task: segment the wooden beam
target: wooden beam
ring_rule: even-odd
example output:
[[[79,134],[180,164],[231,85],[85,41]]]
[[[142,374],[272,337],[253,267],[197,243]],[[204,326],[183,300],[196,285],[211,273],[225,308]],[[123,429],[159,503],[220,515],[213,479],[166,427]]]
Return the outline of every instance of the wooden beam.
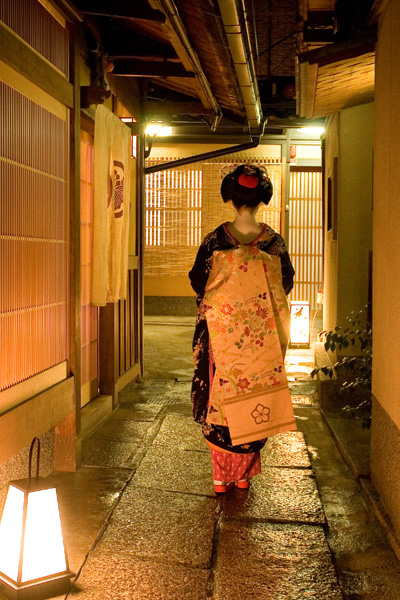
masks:
[[[136,61],[132,60],[115,60],[112,75],[142,77],[170,77],[193,78],[195,77],[195,73],[187,71],[185,69],[181,64],[162,62]]]
[[[212,109],[206,108],[199,102],[181,102],[177,103],[171,102],[167,102],[145,101],[143,104],[143,112],[147,115],[167,116],[186,115],[212,115],[213,113]]]
[[[109,98],[111,94],[111,90],[107,90],[101,86],[81,86],[80,93],[81,93],[80,100],[81,104],[81,108],[88,108],[92,105],[104,104],[105,99]]]
[[[157,60],[180,60],[172,46],[156,42],[142,36],[127,34],[125,30],[121,29],[111,35],[103,36],[103,44],[109,55],[115,59],[142,58],[149,58],[153,57]]]
[[[138,3],[137,1],[131,2],[126,2],[126,0],[114,0],[111,2],[108,0],[84,0],[78,3],[79,8],[82,13],[98,16],[103,16],[111,18],[120,18],[138,20],[155,21],[161,23],[165,23],[165,14],[159,10],[155,10],[143,4]]]
[[[23,75],[68,108],[74,107],[74,92],[72,84],[35,51],[14,35],[12,31],[3,23],[0,20],[0,58],[11,67]]]

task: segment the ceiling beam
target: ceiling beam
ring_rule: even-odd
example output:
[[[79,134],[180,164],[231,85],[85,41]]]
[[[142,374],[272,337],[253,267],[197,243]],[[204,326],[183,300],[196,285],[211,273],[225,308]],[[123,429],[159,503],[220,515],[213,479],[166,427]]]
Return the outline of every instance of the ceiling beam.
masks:
[[[173,47],[168,45],[159,43],[139,35],[133,35],[122,30],[107,36],[101,36],[104,42],[104,46],[110,56],[116,59],[143,58],[154,58],[154,60],[161,60],[165,59],[174,60],[179,60],[177,55]]]
[[[213,114],[213,110],[209,108],[204,108],[200,102],[168,102],[146,101],[143,104],[143,110],[146,115],[151,115],[163,117],[182,115],[209,115]]]
[[[141,4],[137,2],[127,2],[123,0],[113,0],[112,2],[108,0],[81,0],[77,4],[80,11],[84,14],[114,18],[154,21],[164,23],[166,18],[163,12]]]
[[[146,77],[167,77],[190,78],[195,78],[195,73],[187,71],[185,69],[181,64],[166,62],[134,61],[136,60],[115,60],[114,63],[113,75],[123,76]]]

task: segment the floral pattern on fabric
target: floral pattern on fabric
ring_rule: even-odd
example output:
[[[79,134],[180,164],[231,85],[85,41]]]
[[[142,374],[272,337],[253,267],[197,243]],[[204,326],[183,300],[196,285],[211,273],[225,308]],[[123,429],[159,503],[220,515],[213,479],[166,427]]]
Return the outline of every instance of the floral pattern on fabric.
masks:
[[[198,251],[195,263],[189,275],[193,288],[198,295],[199,310],[194,334],[193,345],[195,364],[191,395],[193,415],[195,420],[203,426],[203,434],[207,440],[216,446],[234,453],[248,453],[255,452],[261,449],[265,443],[266,439],[259,440],[243,444],[232,444],[228,426],[206,423],[210,392],[213,382],[215,367],[205,312],[205,305],[201,303],[213,263],[213,251],[232,249],[240,245],[230,234],[226,225],[222,225],[206,236]],[[284,241],[280,235],[267,225],[263,224],[261,233],[255,241],[247,246],[253,246],[269,254],[279,257],[282,276],[282,284],[286,295],[292,289],[294,271]],[[247,324],[243,328],[244,337],[238,340],[250,337],[250,329]],[[222,309],[229,315],[233,309],[229,304]],[[266,288],[260,293],[261,299],[265,299],[268,292]],[[243,377],[238,377],[243,380],[240,384],[246,389],[247,383]],[[265,343],[261,338],[260,342]]]
[[[279,432],[295,429],[294,418],[283,362],[283,355],[289,338],[289,312],[287,300],[281,284],[280,258],[268,254],[251,245],[241,245],[235,248],[213,252],[213,264],[199,311],[205,314],[216,368],[209,398],[206,421],[210,424],[228,426],[232,440],[248,443]],[[253,413],[259,405],[267,407],[270,414],[268,421],[253,417]]]

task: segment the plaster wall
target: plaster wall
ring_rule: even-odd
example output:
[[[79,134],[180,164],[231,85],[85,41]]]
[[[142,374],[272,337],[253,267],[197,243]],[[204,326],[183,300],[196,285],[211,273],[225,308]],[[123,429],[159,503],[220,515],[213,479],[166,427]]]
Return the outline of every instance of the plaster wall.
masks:
[[[340,115],[336,114],[331,117],[327,125],[325,135],[326,142],[325,147],[325,176],[324,187],[325,191],[324,198],[325,205],[323,229],[324,233],[324,295],[323,318],[323,329],[328,330],[333,329],[337,324],[337,298],[338,292],[337,283],[338,262],[337,249],[337,241],[333,232],[327,230],[327,199],[328,179],[334,180],[334,160],[337,159],[339,152],[339,139]]]
[[[324,329],[329,330],[346,323],[346,317],[353,311],[360,311],[368,303],[369,271],[369,256],[372,249],[372,170],[374,119],[374,105],[371,103],[347,109],[331,117],[326,132],[325,167],[325,215],[324,306]],[[330,183],[331,206],[328,208],[328,179]],[[331,227],[328,232],[328,209],[331,214]]]
[[[399,428],[400,426],[400,404],[399,400],[400,380],[399,362],[400,358],[400,206],[400,171],[397,158],[400,132],[400,114],[398,108],[398,100],[400,92],[400,73],[398,66],[400,59],[400,46],[398,42],[398,32],[400,28],[400,0],[393,0],[380,21],[376,61],[376,113],[374,175],[374,216],[373,231],[374,253],[374,276],[373,315],[374,337],[373,394]]]
[[[370,103],[341,111],[340,118],[338,192],[338,296],[337,319],[339,324],[346,323],[346,317],[353,311],[358,311],[364,308],[368,301],[370,253],[372,249],[372,173],[374,122],[374,104]]]
[[[400,533],[400,499],[397,493],[400,488],[400,472],[397,459],[400,453],[400,368],[400,247],[398,242],[400,234],[400,171],[397,158],[400,132],[400,114],[398,108],[398,100],[400,92],[400,73],[398,66],[400,59],[400,46],[397,41],[400,28],[400,0],[392,0],[381,17],[379,25],[376,61],[374,183],[373,245],[374,249],[373,305],[373,391],[375,408],[372,421],[371,464],[371,477],[399,537]],[[390,443],[383,443],[387,436],[390,431]]]

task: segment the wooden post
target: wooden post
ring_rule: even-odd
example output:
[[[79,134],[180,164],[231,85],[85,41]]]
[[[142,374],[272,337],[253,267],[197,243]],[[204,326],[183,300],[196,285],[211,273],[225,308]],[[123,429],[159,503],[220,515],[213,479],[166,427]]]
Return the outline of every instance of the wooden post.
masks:
[[[144,269],[145,233],[145,162],[144,158],[145,144],[144,133],[137,136],[137,194],[136,198],[137,216],[137,236],[136,241],[137,245],[136,252],[138,259],[137,306],[137,313],[138,317],[137,321],[138,353],[138,361],[140,365],[140,377],[143,377],[144,369]]]
[[[75,412],[71,414],[58,425],[55,430],[55,469],[60,470],[75,470],[80,464],[80,446],[79,435],[81,423],[81,290],[80,267],[80,76],[80,50],[75,28],[71,25],[69,29],[70,36],[71,80],[73,84],[74,100],[74,105],[70,113],[70,198],[69,231],[70,248],[69,261],[69,281],[70,285],[69,298],[69,359],[70,371],[74,378],[74,390]]]

